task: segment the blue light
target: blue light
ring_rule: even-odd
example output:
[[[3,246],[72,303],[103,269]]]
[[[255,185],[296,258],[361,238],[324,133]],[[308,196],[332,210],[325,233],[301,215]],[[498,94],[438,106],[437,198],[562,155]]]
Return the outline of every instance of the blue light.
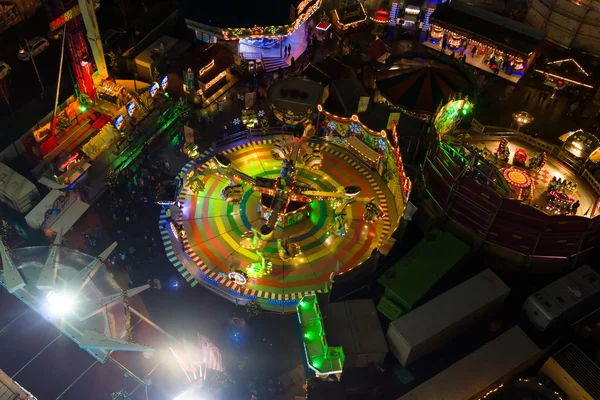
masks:
[[[151,97],[155,97],[156,94],[159,88],[159,84],[155,82],[154,82],[150,88],[149,92],[151,96]]]
[[[167,89],[168,85],[168,77],[166,74],[161,80],[160,85],[163,91]]]
[[[135,111],[136,107],[134,100],[127,105],[127,112],[130,117],[132,116]]]
[[[124,119],[123,115],[120,115],[115,119],[114,124],[115,128],[119,130],[120,130],[123,124]]]

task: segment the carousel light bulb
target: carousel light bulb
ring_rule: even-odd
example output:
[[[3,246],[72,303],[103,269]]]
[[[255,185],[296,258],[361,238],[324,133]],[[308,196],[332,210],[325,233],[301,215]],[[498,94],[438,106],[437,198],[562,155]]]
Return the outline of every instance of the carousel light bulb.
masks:
[[[68,294],[64,293],[57,293],[51,290],[46,297],[47,304],[49,312],[54,315],[64,315],[69,313],[73,310],[74,304],[74,297]]]

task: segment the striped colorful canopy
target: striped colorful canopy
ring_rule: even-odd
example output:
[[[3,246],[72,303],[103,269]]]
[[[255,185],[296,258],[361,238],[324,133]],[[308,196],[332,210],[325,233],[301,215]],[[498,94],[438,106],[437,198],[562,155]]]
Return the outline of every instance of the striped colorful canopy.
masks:
[[[411,58],[402,58],[391,64],[384,67],[377,72],[376,80],[378,89],[385,98],[394,105],[401,106],[413,110],[434,113],[439,105],[448,101],[455,92],[472,97],[475,89],[474,85],[465,74],[453,64],[448,64],[435,59]]]

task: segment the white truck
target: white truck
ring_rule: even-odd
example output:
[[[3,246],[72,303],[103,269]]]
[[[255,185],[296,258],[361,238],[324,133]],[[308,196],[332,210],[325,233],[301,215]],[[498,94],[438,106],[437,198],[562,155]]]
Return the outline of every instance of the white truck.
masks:
[[[468,400],[475,399],[509,380],[514,375],[518,375],[537,361],[542,351],[519,327],[515,326],[480,348],[428,380],[398,399],[401,400]]]
[[[390,350],[403,365],[407,365],[419,358],[437,349],[463,332],[486,316],[500,308],[510,293],[510,288],[491,270],[487,269],[449,290],[434,299],[391,322],[387,334],[388,345]]]

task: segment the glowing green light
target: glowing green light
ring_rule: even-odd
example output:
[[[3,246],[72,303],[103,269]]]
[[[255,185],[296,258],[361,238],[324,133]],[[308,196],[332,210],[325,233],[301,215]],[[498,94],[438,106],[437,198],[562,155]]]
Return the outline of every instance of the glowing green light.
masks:
[[[465,102],[463,106],[463,110],[464,109],[466,110],[470,108],[470,104]]]
[[[321,367],[322,365],[322,361],[320,360],[314,360],[312,363],[313,367],[317,368],[317,369]]]
[[[170,98],[170,96],[166,91],[164,95],[166,98]]]
[[[469,112],[468,111],[467,109],[463,109],[462,113],[464,114],[462,115],[465,115]]]
[[[313,340],[314,336],[314,333],[312,331],[308,331],[304,334],[304,338],[309,341]]]
[[[87,111],[87,107],[83,104],[81,104],[79,108],[80,112],[84,112]]]
[[[304,301],[300,301],[299,306],[301,307],[299,308],[305,309],[309,307],[311,305],[308,302]]]

